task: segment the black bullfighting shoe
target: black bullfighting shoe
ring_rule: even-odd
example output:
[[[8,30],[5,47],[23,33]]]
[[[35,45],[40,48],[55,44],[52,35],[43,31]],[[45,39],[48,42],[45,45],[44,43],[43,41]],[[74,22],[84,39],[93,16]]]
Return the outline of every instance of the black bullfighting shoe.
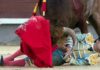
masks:
[[[0,59],[0,66],[3,66],[4,62],[3,61],[3,56],[1,54]]]

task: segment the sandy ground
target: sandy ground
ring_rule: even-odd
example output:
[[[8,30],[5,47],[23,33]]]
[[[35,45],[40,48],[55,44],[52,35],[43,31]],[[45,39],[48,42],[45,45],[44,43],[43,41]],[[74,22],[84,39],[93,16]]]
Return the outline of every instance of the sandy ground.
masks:
[[[100,64],[96,65],[88,66],[56,66],[52,68],[43,68],[29,67],[0,67],[0,70],[100,70]],[[17,50],[19,47],[20,46],[0,46],[0,54],[3,54],[5,56],[10,54]],[[19,58],[21,58],[20,56]]]

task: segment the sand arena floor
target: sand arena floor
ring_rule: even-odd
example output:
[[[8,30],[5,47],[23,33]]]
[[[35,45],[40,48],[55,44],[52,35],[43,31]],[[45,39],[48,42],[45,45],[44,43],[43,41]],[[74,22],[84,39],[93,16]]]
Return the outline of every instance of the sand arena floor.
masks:
[[[0,70],[100,70],[100,64],[96,65],[88,66],[56,66],[52,68],[43,68],[29,67],[11,67],[3,66],[5,67],[0,67]],[[15,51],[20,47],[18,46],[0,46],[0,54],[3,54],[4,56],[9,55]],[[17,58],[20,58],[25,57],[23,56],[19,57]],[[100,63],[100,59],[98,59],[99,61]]]

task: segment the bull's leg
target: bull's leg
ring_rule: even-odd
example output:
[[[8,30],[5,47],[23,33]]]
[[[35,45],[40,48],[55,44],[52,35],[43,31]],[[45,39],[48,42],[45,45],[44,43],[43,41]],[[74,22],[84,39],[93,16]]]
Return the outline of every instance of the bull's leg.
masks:
[[[80,29],[82,33],[88,33],[88,29],[86,21],[86,18],[85,17],[81,17],[79,21],[78,26]]]
[[[74,13],[76,14],[78,19],[79,19],[78,27],[79,27],[82,33],[88,33],[88,30],[86,22],[86,17],[84,15],[84,6],[81,0],[72,0]]]
[[[98,17],[95,17],[94,19],[93,15],[91,15],[88,20],[89,20],[89,21],[93,26],[95,29],[98,35],[99,37],[100,35],[100,21],[99,23],[100,18],[99,20]]]

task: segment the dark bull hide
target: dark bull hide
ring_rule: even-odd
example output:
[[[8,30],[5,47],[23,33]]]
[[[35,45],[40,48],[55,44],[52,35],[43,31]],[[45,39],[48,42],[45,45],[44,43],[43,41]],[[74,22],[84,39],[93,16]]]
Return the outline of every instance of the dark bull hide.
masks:
[[[52,25],[57,26],[62,26],[66,27],[73,28],[79,27],[82,33],[86,33],[88,32],[87,27],[86,21],[88,17],[91,22],[91,19],[93,19],[92,16],[89,15],[93,14],[93,17],[97,17],[96,15],[98,14],[95,14],[91,11],[93,11],[94,2],[95,4],[96,0],[51,0],[47,0],[47,10],[46,15],[45,17],[49,19],[50,19]],[[100,35],[100,30],[99,26],[100,28],[100,23],[96,23],[94,24],[93,22],[93,25],[95,28],[98,34]],[[41,5],[41,0],[40,1],[40,7]],[[100,0],[97,0],[98,2]]]
[[[95,2],[96,0],[47,0],[47,8],[46,15],[45,17],[50,20],[51,24],[51,33],[53,34],[51,34],[53,38],[55,44],[58,40],[59,40],[61,39],[55,37],[59,37],[60,37],[62,33],[61,34],[61,29],[62,27],[66,27],[74,29],[74,28],[79,27],[82,33],[88,33],[88,30],[86,20],[92,21],[91,22],[91,23],[94,27],[96,30],[96,31],[100,37],[100,23],[95,23],[93,8],[95,4]],[[70,33],[70,34],[73,38],[73,41],[75,41],[75,36],[73,32],[72,34],[71,31],[67,31],[70,29],[66,30],[66,32]],[[41,4],[41,0],[40,0],[39,5],[41,9],[42,2]],[[98,1],[100,0],[97,0]],[[58,33],[58,36],[57,35]]]
[[[91,13],[90,15],[91,15],[89,18],[90,23],[93,25],[98,35],[100,36],[100,0],[94,0],[94,1]]]

